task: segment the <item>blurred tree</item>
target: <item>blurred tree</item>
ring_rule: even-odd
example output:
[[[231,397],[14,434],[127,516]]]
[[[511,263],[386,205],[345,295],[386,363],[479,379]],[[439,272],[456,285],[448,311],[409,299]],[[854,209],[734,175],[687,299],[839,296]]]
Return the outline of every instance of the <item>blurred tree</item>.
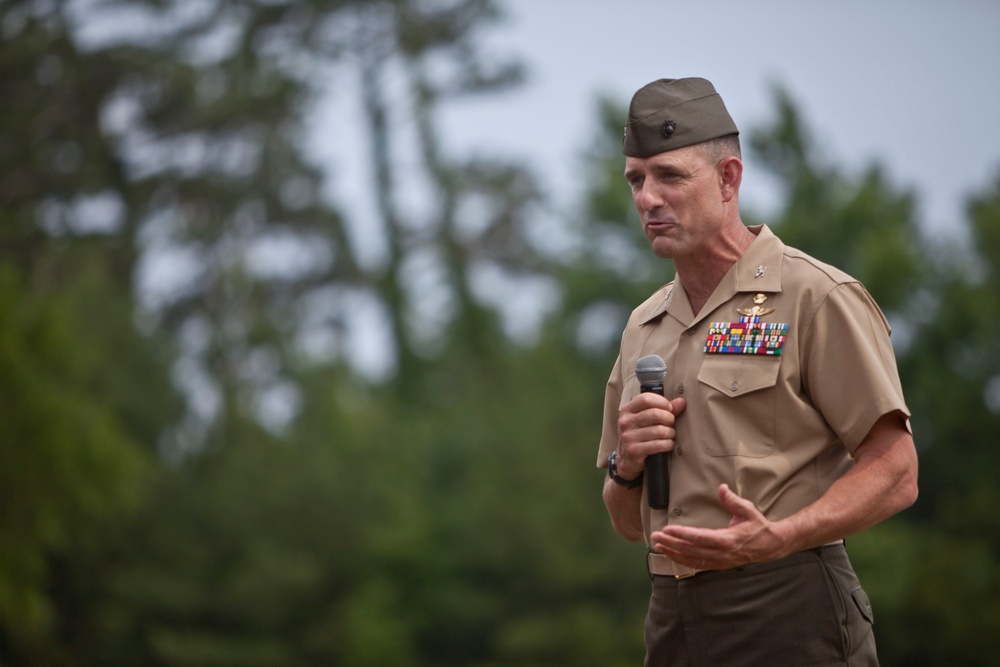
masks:
[[[481,35],[500,18],[489,0],[207,1],[9,0],[0,6],[0,386],[5,386],[0,484],[0,662],[29,665],[549,665],[627,665],[642,660],[641,624],[648,595],[640,549],[614,535],[600,499],[600,473],[594,469],[603,388],[628,311],[671,276],[670,266],[651,257],[622,178],[620,107],[600,102],[584,202],[556,222],[574,242],[556,248],[541,193],[523,166],[447,152],[438,126],[462,99],[501,92],[519,80],[519,67],[486,51]],[[822,161],[787,94],[777,92],[775,122],[750,136],[749,144],[784,186],[787,202],[771,222],[785,240],[862,278],[904,335],[899,358],[924,459],[924,497],[916,509],[853,540],[851,547],[876,600],[885,664],[934,664],[954,655],[973,665],[996,653],[996,542],[989,434],[997,412],[995,322],[997,193],[984,193],[970,210],[978,246],[953,262],[931,261],[914,221],[915,199],[874,166],[856,178]],[[307,123],[326,95],[340,106],[324,125],[350,159],[332,179],[371,207],[348,215],[330,198],[311,146],[319,135]],[[359,376],[358,336],[380,351],[381,367]],[[550,313],[542,327],[524,326],[528,306]],[[170,380],[183,391],[188,413],[182,420]]]
[[[0,385],[3,399],[0,426],[0,662],[17,655],[49,656],[50,640],[62,627],[56,601],[61,569],[76,550],[93,541],[95,528],[136,503],[164,424],[177,417],[179,404],[168,377],[169,349],[157,336],[139,336],[133,322],[131,278],[135,257],[119,167],[102,139],[98,101],[107,87],[102,59],[87,60],[76,48],[51,4],[47,10],[29,3],[9,2],[0,5],[0,274]]]
[[[913,511],[919,527],[916,557],[905,569],[913,575],[909,586],[900,591],[899,615],[894,620],[893,647],[900,657],[898,664],[915,665],[959,664],[991,666],[1000,650],[1000,575],[995,564],[1000,561],[1000,525],[995,512],[1000,496],[995,477],[1000,465],[995,436],[1000,425],[1000,340],[995,332],[1000,313],[1000,176],[990,187],[970,199],[967,209],[971,245],[941,244],[935,247],[935,281],[932,289],[923,290],[911,310],[919,328],[901,365],[901,373],[908,388],[921,457],[921,499]],[[954,573],[945,579],[933,574],[949,567]],[[916,623],[926,630],[913,634]]]
[[[4,100],[3,162],[0,183],[5,221],[4,256],[15,268],[7,290],[34,303],[48,294],[18,274],[35,275],[46,256],[98,236],[91,258],[100,276],[109,275],[119,297],[134,285],[137,320],[151,342],[170,334],[174,381],[188,398],[188,415],[182,422],[151,389],[165,375],[142,358],[119,371],[149,383],[153,440],[168,465],[144,482],[125,469],[131,443],[112,429],[144,395],[93,394],[112,425],[93,433],[95,451],[112,450],[104,464],[121,466],[119,485],[131,481],[146,492],[138,516],[94,532],[94,543],[17,540],[34,563],[32,590],[10,592],[11,604],[43,606],[44,560],[57,560],[48,603],[58,602],[52,622],[6,626],[0,656],[33,664],[151,661],[158,664],[280,662],[339,656],[351,664],[404,664],[420,651],[413,643],[384,634],[397,612],[379,571],[370,576],[330,555],[343,552],[340,540],[306,541],[310,555],[283,528],[288,506],[314,499],[320,519],[307,529],[312,537],[351,535],[365,548],[365,532],[348,522],[342,533],[317,531],[317,523],[337,527],[340,508],[358,505],[358,521],[384,530],[396,521],[393,469],[371,472],[372,502],[341,494],[333,476],[316,490],[304,476],[353,462],[352,440],[329,442],[339,429],[284,437],[297,443],[287,454],[274,446],[304,402],[300,387],[318,361],[310,340],[343,363],[359,308],[377,312],[389,333],[385,353],[401,379],[363,413],[372,424],[411,400],[416,414],[427,408],[423,370],[447,349],[459,367],[486,364],[503,341],[490,282],[539,278],[546,262],[527,235],[527,213],[539,197],[526,173],[516,166],[443,154],[433,121],[444,102],[500,89],[518,80],[518,67],[481,55],[476,34],[499,16],[491,1],[423,2],[66,2],[15,0],[0,7]],[[321,195],[321,173],[308,161],[304,120],[332,67],[355,68],[369,148],[375,215],[351,228]],[[320,384],[321,395],[334,402],[315,408],[350,423],[351,396],[366,388],[334,365]],[[8,498],[28,519],[46,505],[28,492],[60,481],[56,471],[43,470],[32,487],[11,485]],[[382,259],[363,261],[357,229],[383,238],[388,249]],[[292,628],[310,606],[323,621],[305,638]],[[30,435],[9,452],[31,463],[40,456]],[[125,308],[99,330],[132,324]],[[69,407],[86,410],[86,395],[72,395]],[[264,479],[283,494],[254,493]],[[111,483],[103,492],[110,504],[122,498]],[[406,200],[416,190],[424,200],[421,212]],[[68,522],[76,515],[60,506],[55,519]],[[379,432],[346,435],[377,443]],[[64,336],[54,350],[65,355],[72,343]],[[339,590],[341,580],[360,582],[357,590]],[[287,470],[288,489],[272,479]],[[351,100],[351,87],[334,93]],[[440,445],[428,436],[425,452]],[[66,280],[79,278],[68,263]]]
[[[93,539],[92,531],[109,516],[135,505],[164,419],[176,414],[177,401],[168,383],[162,356],[133,330],[128,297],[103,273],[99,256],[88,250],[75,257],[70,253],[59,253],[60,266],[36,267],[30,278],[19,274],[6,260],[0,262],[0,386],[4,386],[0,425],[0,585],[0,647],[7,641],[33,647],[59,626],[49,594],[55,584],[50,576],[74,550]]]
[[[131,261],[121,262],[121,279],[135,282],[144,327],[174,333],[179,343],[178,381],[192,399],[188,417],[164,443],[180,452],[226,441],[224,419],[239,412],[279,430],[294,417],[301,398],[292,377],[302,354],[349,361],[361,311],[383,329],[380,352],[403,391],[420,362],[434,356],[451,340],[474,341],[498,308],[484,296],[490,275],[537,278],[544,265],[526,230],[527,213],[539,198],[526,172],[514,165],[444,154],[435,123],[444,104],[503,89],[519,80],[519,67],[482,51],[477,34],[500,16],[491,0],[421,1],[206,2],[197,4],[143,0],[52,3],[41,0],[16,0],[4,6],[12,78],[11,97],[24,102],[18,108],[29,116],[45,103],[35,85],[37,77],[51,90],[49,125],[13,135],[10,155],[53,155],[66,173],[62,180],[41,178],[21,162],[6,180],[5,192],[18,192],[20,223],[46,241],[31,218],[42,209],[50,228],[78,202],[84,189],[117,213],[105,221]],[[367,125],[350,138],[363,143],[359,155],[350,155],[352,141],[338,133],[353,170],[371,166],[363,188],[351,198],[374,201],[373,210],[361,220],[346,220],[324,194],[323,176],[310,152],[316,131],[331,134],[344,118],[332,118],[318,131],[305,123],[327,93],[355,111]],[[372,258],[362,248],[373,236],[385,250]]]

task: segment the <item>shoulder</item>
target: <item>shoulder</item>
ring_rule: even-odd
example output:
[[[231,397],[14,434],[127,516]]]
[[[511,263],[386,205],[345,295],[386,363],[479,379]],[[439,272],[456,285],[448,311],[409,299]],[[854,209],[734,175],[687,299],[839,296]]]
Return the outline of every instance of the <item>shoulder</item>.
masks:
[[[785,245],[783,249],[784,262],[782,266],[787,277],[793,279],[806,280],[815,285],[825,285],[832,289],[839,285],[859,283],[859,281],[844,271],[834,266],[821,261],[810,255],[796,248]]]
[[[666,311],[667,302],[670,297],[675,285],[675,281],[671,281],[657,289],[657,290],[631,312],[626,328],[632,328],[659,316]]]
[[[880,323],[880,328],[891,332],[887,319],[874,299],[860,281],[846,272],[791,246],[782,246],[782,291],[798,303],[797,312],[810,324],[824,312],[829,317],[838,317],[857,322],[863,320]]]
[[[791,289],[800,303],[799,312],[811,322],[816,318],[823,318],[822,329],[830,326],[830,319],[840,319],[857,325],[866,324],[858,330],[872,330],[877,329],[889,334],[891,328],[885,315],[875,300],[860,281],[841,269],[821,261],[800,250],[786,246],[784,256],[783,285]]]

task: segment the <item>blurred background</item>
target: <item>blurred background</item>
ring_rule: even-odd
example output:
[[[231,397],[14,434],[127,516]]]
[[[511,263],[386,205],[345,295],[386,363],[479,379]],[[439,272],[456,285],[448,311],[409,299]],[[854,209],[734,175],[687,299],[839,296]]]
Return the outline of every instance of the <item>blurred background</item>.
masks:
[[[621,131],[630,93],[659,77],[704,76],[714,81],[742,130],[747,172],[742,199],[745,220],[862,279],[888,315],[921,459],[921,497],[912,509],[849,541],[849,551],[874,604],[883,665],[994,665],[1000,652],[1000,334],[1000,141],[993,126],[1000,96],[1000,5],[988,0],[795,3],[473,0],[0,0],[0,666],[82,665],[606,666],[642,664],[642,622],[649,591],[642,547],[615,536],[600,498],[602,471],[595,468],[603,392],[628,312],[673,273],[648,251],[622,178]]]

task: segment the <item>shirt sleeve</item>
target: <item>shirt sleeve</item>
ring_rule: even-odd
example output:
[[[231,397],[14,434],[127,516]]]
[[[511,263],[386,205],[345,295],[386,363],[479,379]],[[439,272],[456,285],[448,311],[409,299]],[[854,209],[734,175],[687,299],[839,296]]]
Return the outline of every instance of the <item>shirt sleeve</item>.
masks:
[[[597,468],[607,468],[607,460],[610,455],[618,446],[618,421],[622,395],[621,354],[617,358],[607,384],[605,393],[603,423],[602,431],[597,462]]]
[[[818,409],[849,451],[853,453],[882,415],[898,410],[908,417],[910,413],[905,403],[896,365],[895,356],[889,339],[890,327],[882,312],[861,283],[853,282],[837,285],[819,305],[804,343],[802,360],[803,386]]]

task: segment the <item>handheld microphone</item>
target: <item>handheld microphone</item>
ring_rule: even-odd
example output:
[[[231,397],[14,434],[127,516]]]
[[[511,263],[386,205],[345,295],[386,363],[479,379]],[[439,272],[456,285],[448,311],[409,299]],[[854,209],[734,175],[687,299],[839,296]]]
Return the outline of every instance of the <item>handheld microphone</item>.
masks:
[[[645,470],[646,480],[647,500],[650,507],[654,509],[666,509],[669,504],[669,476],[667,452],[658,452],[647,457]],[[656,393],[662,396],[664,392],[663,384],[667,369],[664,361],[659,355],[652,354],[640,358],[636,363],[635,374],[640,384],[640,391]]]

